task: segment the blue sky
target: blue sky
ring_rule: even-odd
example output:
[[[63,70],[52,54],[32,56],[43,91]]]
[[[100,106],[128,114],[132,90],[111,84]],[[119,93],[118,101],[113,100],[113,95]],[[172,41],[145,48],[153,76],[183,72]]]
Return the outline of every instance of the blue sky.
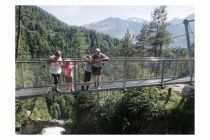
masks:
[[[108,17],[116,17],[124,19],[126,19],[130,17],[134,17],[141,18],[147,20],[151,20],[151,13],[154,9],[156,6],[127,6],[60,6],[62,5],[56,6],[49,6],[41,5],[43,6],[38,6],[40,7],[46,11],[47,11],[57,17],[57,18],[70,25],[81,25],[93,22],[104,19]],[[167,6],[168,18],[169,20],[175,17],[181,18],[182,19],[191,14],[194,13],[194,6],[188,6],[190,5],[184,6],[178,6],[172,5],[174,6]]]

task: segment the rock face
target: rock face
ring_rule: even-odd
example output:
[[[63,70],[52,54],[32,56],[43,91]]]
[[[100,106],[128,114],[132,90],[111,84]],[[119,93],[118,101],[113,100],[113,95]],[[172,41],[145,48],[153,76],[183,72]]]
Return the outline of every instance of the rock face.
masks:
[[[30,121],[26,123],[25,126],[22,127],[22,132],[20,133],[25,134],[35,134],[40,133],[45,126],[44,125],[44,124],[39,121]]]
[[[194,94],[194,85],[185,85],[182,91],[182,93],[183,95]]]
[[[183,95],[191,94],[194,93],[194,85],[184,84],[177,84],[175,85],[169,85],[168,87],[172,89],[172,91],[177,92]]]
[[[22,129],[21,133],[24,134],[35,134],[39,133],[44,129],[42,128],[56,126],[62,127],[64,122],[65,121],[57,120],[47,121],[39,120],[37,121],[32,120],[28,121],[25,125],[25,126],[22,127]]]
[[[184,89],[185,84],[178,84],[174,85],[169,85],[168,87],[172,89],[172,91],[180,93],[182,93],[183,87]]]

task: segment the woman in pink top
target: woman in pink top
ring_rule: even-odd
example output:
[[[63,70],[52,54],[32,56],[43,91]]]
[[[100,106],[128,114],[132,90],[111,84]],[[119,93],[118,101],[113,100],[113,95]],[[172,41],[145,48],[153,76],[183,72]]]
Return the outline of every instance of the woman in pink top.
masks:
[[[73,85],[72,87],[73,83],[73,74],[74,64],[72,64],[71,59],[66,59],[63,66],[65,74],[67,85],[66,89],[68,93],[69,92],[74,91],[72,89]]]

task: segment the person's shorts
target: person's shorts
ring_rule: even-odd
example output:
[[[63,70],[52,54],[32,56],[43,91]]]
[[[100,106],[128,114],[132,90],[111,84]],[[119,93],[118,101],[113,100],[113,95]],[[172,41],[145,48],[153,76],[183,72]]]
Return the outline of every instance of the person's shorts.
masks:
[[[70,77],[66,77],[66,82],[68,83],[72,82],[72,79],[74,78]]]
[[[100,67],[92,67],[92,72],[94,76],[97,75],[101,75],[102,73],[102,68]]]
[[[84,82],[87,82],[91,80],[91,72],[85,71],[85,77]]]

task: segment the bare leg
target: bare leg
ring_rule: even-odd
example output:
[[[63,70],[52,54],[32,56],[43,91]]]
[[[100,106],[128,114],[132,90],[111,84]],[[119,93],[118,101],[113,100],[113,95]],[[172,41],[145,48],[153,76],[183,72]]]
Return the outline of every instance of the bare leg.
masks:
[[[97,88],[100,89],[101,76],[99,75],[97,75]]]
[[[74,82],[71,82],[71,91],[75,91],[74,86]]]
[[[96,75],[96,84],[98,84],[98,75]]]
[[[66,90],[67,91],[68,91],[68,87],[69,85],[67,83]]]
[[[87,81],[86,86],[86,90],[89,90],[89,83]]]
[[[57,84],[54,84],[53,89],[53,90],[57,90]]]
[[[94,75],[93,78],[94,78],[95,86],[96,88],[97,84],[97,75]]]
[[[101,75],[99,75],[98,78],[98,83],[102,82],[101,81]]]
[[[72,90],[72,83],[71,81],[68,85],[68,92],[71,92]]]

